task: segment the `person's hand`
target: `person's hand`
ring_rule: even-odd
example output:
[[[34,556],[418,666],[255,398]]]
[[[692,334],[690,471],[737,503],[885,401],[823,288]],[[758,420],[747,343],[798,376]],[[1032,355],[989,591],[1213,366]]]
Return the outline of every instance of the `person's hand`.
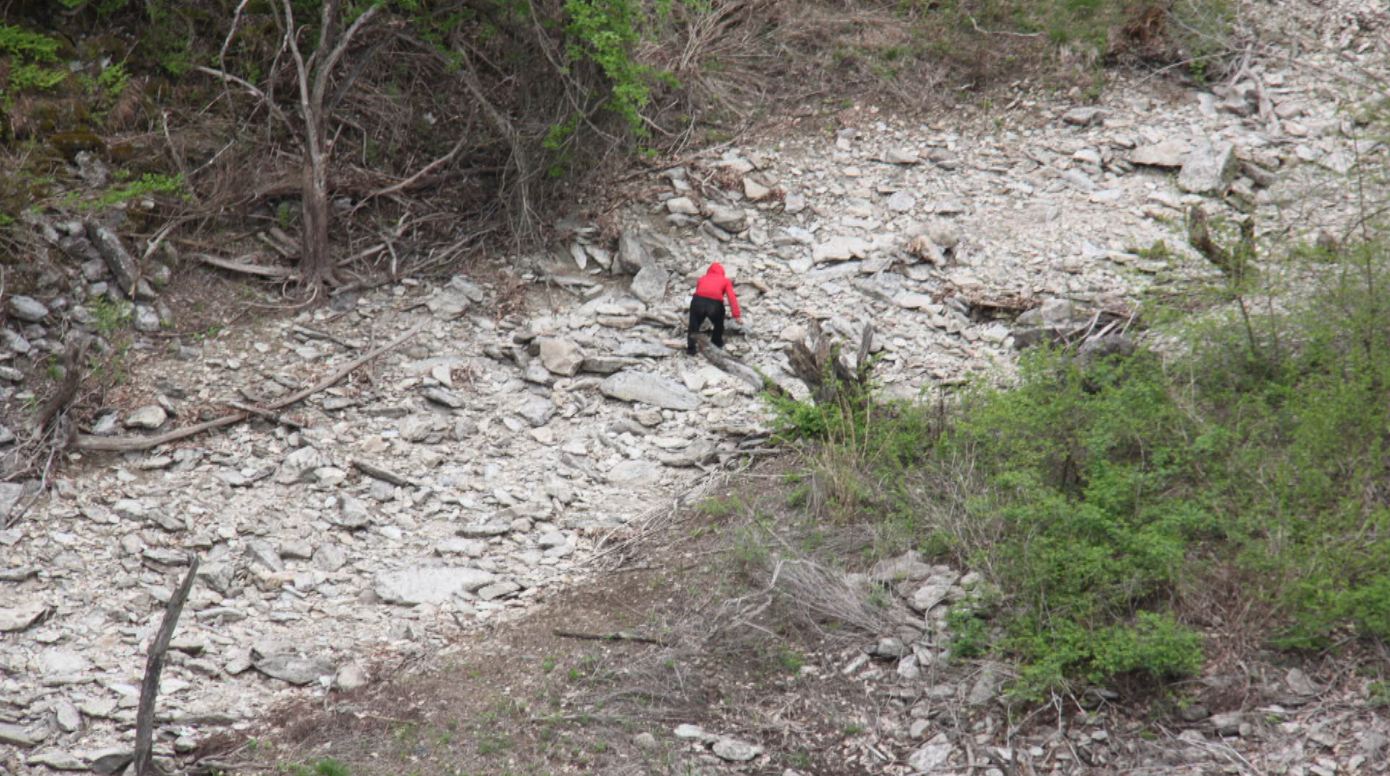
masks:
[[[740,325],[743,325],[743,320],[742,316],[736,316],[735,318],[734,316],[734,321]]]

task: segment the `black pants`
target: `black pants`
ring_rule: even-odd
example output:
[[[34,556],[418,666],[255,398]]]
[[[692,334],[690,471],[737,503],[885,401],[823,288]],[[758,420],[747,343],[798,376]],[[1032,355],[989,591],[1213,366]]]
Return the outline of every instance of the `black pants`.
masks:
[[[690,305],[687,344],[687,353],[693,356],[696,352],[696,336],[705,320],[710,320],[713,326],[712,343],[717,347],[723,348],[724,317],[725,311],[722,300],[717,300],[700,297],[693,297]]]

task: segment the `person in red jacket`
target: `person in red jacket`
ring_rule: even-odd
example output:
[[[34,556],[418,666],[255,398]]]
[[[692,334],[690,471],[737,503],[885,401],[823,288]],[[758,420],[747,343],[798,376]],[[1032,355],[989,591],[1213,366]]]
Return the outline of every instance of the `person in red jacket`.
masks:
[[[741,313],[732,283],[725,275],[722,265],[716,262],[711,264],[707,272],[697,283],[690,306],[687,345],[687,353],[693,356],[696,352],[696,335],[706,319],[710,320],[713,326],[712,342],[716,347],[723,348],[723,337],[725,312],[723,298],[727,295],[734,319],[741,322]]]

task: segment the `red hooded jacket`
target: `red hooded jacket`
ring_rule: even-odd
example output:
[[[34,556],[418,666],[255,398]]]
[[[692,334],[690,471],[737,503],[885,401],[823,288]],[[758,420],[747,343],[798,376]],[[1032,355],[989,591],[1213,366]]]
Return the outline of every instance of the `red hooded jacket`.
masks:
[[[742,317],[732,283],[726,277],[722,265],[716,262],[711,264],[707,272],[697,283],[694,296],[723,302],[723,297],[727,294],[734,319]]]

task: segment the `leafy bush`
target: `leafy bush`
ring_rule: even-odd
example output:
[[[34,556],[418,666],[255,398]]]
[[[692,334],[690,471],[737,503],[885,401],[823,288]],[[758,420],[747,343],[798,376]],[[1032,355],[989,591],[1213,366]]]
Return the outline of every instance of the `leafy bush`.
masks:
[[[1161,679],[1194,674],[1202,665],[1203,641],[1191,614],[1209,604],[1207,591],[1235,576],[1251,580],[1233,609],[1257,613],[1234,627],[1261,628],[1268,643],[1289,648],[1323,648],[1348,630],[1369,638],[1390,638],[1390,469],[1385,465],[1390,414],[1390,307],[1376,291],[1390,284],[1386,246],[1372,245],[1343,256],[1340,271],[1324,273],[1332,281],[1304,306],[1286,314],[1242,315],[1191,329],[1192,347],[1166,360],[1151,351],[1090,361],[1067,352],[1042,350],[1024,356],[1016,385],[1006,388],[973,386],[946,412],[935,415],[919,407],[869,407],[859,413],[783,400],[776,405],[784,436],[823,440],[809,480],[833,483],[840,500],[808,495],[805,509],[832,502],[839,514],[850,505],[885,536],[905,535],[930,554],[947,555],[984,573],[1001,595],[997,606],[952,612],[953,656],[993,653],[1018,663],[1017,695],[1036,699],[1073,681],[1106,682],[1129,674]]]

